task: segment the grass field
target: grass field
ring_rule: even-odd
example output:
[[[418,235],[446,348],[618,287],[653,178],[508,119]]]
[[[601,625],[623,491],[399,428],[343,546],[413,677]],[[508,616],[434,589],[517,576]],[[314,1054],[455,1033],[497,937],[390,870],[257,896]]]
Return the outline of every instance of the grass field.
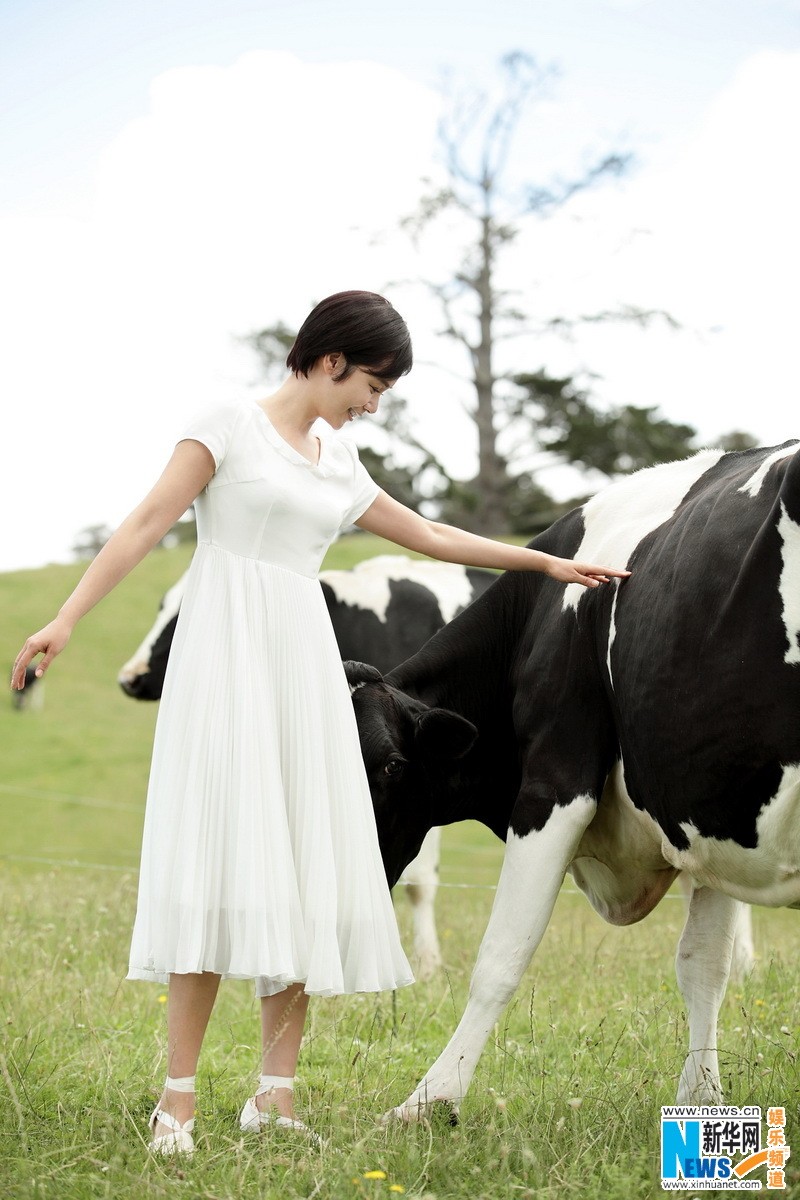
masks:
[[[540,951],[503,1019],[494,1030],[455,1129],[444,1118],[413,1128],[380,1127],[377,1116],[406,1096],[447,1040],[464,1003],[474,957],[490,908],[503,848],[483,828],[469,823],[446,830],[438,919],[447,968],[441,978],[391,994],[313,1002],[300,1067],[299,1104],[328,1142],[320,1152],[285,1135],[242,1139],[235,1120],[257,1065],[257,1009],[248,984],[224,984],[199,1069],[199,1150],[190,1162],[155,1161],[147,1154],[145,1122],[164,1075],[164,988],[124,981],[154,708],[125,698],[115,684],[116,671],[150,625],[159,596],[186,566],[188,550],[157,551],[83,623],[47,678],[43,711],[19,713],[0,705],[0,900],[4,919],[0,928],[0,1196],[17,1198],[164,1197],[361,1200],[365,1197],[620,1200],[658,1196],[659,1105],[672,1102],[684,1054],[686,1025],[672,967],[683,902],[671,893],[647,922],[624,931],[605,926],[567,883]],[[794,912],[756,911],[758,967],[747,984],[731,986],[721,1016],[721,1062],[727,1097],[732,1103],[787,1104],[789,1143],[797,1134],[800,926]],[[57,566],[0,576],[3,652],[8,668],[24,636],[48,619],[81,571],[78,566]],[[387,548],[360,534],[333,547],[328,565],[343,566]],[[787,1195],[800,1196],[800,1148],[789,1166]],[[409,912],[400,894],[395,900],[408,945]]]

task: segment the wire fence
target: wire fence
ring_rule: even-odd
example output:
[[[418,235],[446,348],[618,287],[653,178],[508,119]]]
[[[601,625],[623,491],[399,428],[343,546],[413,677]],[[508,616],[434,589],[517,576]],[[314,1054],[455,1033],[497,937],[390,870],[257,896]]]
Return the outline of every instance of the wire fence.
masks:
[[[24,788],[20,786],[0,783],[0,793],[46,802],[66,803],[79,806],[113,811],[142,813],[141,806],[115,803],[99,799],[63,793]],[[43,856],[2,853],[0,861],[81,870],[96,870],[123,873],[137,873],[138,861],[125,864],[112,864]],[[497,891],[497,885],[462,882],[447,882],[439,880],[435,886],[444,889]],[[578,888],[565,883],[561,889],[568,894],[583,895]],[[400,878],[396,886],[417,886],[417,881]],[[473,853],[468,848],[452,846],[448,852]],[[669,891],[664,898],[671,900],[683,900],[682,896]]]

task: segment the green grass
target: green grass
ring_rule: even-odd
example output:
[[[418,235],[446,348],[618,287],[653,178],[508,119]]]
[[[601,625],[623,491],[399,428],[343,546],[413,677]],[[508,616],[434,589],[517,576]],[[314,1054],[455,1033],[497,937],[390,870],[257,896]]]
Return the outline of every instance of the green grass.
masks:
[[[329,1142],[320,1152],[286,1136],[240,1138],[235,1120],[258,1063],[257,1010],[249,985],[230,983],[222,987],[199,1070],[199,1150],[192,1162],[155,1161],[146,1152],[145,1122],[164,1074],[164,988],[123,981],[135,898],[138,844],[155,706],[131,702],[116,688],[115,674],[150,624],[158,597],[185,567],[187,550],[158,551],[86,620],[48,676],[43,711],[22,713],[0,706],[0,905],[0,1196],[78,1198],[202,1197],[212,1199],[321,1197],[342,1200],[396,1196],[449,1198],[620,1200],[657,1197],[658,1106],[672,1102],[686,1042],[686,1025],[671,966],[684,908],[672,893],[642,925],[623,930],[605,926],[567,883],[550,929],[516,996],[490,1038],[456,1129],[440,1114],[428,1126],[382,1128],[377,1116],[407,1095],[446,1042],[464,1005],[473,960],[491,904],[503,848],[481,827],[468,822],[445,831],[442,873],[443,887],[436,907],[447,973],[392,995],[313,1001],[300,1066],[299,1105]],[[800,925],[792,912],[756,910],[758,968],[748,984],[731,987],[721,1015],[721,1064],[730,1102],[788,1104],[790,1144],[797,1135]],[[3,645],[8,666],[25,634],[47,620],[80,572],[64,566],[0,576]],[[329,565],[342,566],[387,548],[361,534],[334,546]],[[408,906],[400,894],[396,903],[406,943],[410,942]],[[800,1195],[800,1173],[790,1161],[790,1195]],[[386,1179],[364,1178],[377,1169]]]

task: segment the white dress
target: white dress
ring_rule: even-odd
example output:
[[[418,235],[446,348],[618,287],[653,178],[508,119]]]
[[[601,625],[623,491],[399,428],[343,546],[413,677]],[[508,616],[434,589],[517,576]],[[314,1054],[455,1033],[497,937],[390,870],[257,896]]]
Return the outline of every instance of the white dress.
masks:
[[[193,423],[182,435],[208,446],[217,471],[196,503],[198,540],[171,650],[156,729],[144,828],[138,904],[128,978],[166,982],[169,973],[213,972],[232,978],[255,978],[257,995],[270,995],[297,981],[318,995],[392,989],[414,981],[400,942],[379,850],[373,812],[349,692],[317,574],[324,555],[339,528],[359,518],[379,492],[349,442],[323,438],[319,463],[313,466],[278,434],[256,402],[221,405]]]

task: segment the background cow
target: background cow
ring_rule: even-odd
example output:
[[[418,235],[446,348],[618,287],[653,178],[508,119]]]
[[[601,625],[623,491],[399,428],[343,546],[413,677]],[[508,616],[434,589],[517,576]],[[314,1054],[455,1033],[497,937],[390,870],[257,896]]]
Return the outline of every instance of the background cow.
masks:
[[[497,576],[493,573],[448,563],[413,560],[407,557],[385,555],[364,560],[349,570],[321,571],[320,582],[342,658],[367,662],[386,672],[414,653],[439,629],[487,589]],[[162,598],[155,623],[118,674],[118,682],[127,695],[144,700],[157,700],[161,698],[167,662],[186,581],[185,573]]]
[[[41,711],[44,703],[44,681],[36,675],[36,665],[26,667],[25,674],[24,690],[11,690],[11,699],[12,707],[18,711]]]
[[[381,556],[363,561],[351,570],[322,571],[320,581],[342,658],[359,658],[387,671],[414,652],[439,629],[487,589],[496,577],[493,573],[446,563],[413,560],[403,556]],[[416,968],[419,979],[429,979],[442,962],[435,922],[434,909],[439,867],[440,831],[432,828],[416,858],[406,868],[403,878],[413,911]],[[168,658],[185,584],[185,575],[164,595],[154,624],[130,660],[122,667],[117,679],[125,693],[138,699],[155,700],[161,697]]]
[[[555,555],[631,567],[631,578],[595,589],[559,585],[537,573],[509,573],[384,681],[370,666],[347,664],[389,883],[394,883],[431,825],[477,818],[507,842],[495,903],[473,974],[467,1008],[447,1048],[395,1115],[412,1118],[440,1099],[457,1106],[471,1079],[481,1050],[541,940],[567,869],[606,921],[629,924],[650,913],[682,869],[695,881],[675,964],[689,1019],[689,1047],[678,1090],[678,1103],[716,1101],[722,1096],[716,1050],[716,1018],[725,990],[740,902],[800,907],[800,458],[794,441],[778,448],[732,453],[705,451],[688,460],[643,471],[611,486],[536,539],[532,545]]]

